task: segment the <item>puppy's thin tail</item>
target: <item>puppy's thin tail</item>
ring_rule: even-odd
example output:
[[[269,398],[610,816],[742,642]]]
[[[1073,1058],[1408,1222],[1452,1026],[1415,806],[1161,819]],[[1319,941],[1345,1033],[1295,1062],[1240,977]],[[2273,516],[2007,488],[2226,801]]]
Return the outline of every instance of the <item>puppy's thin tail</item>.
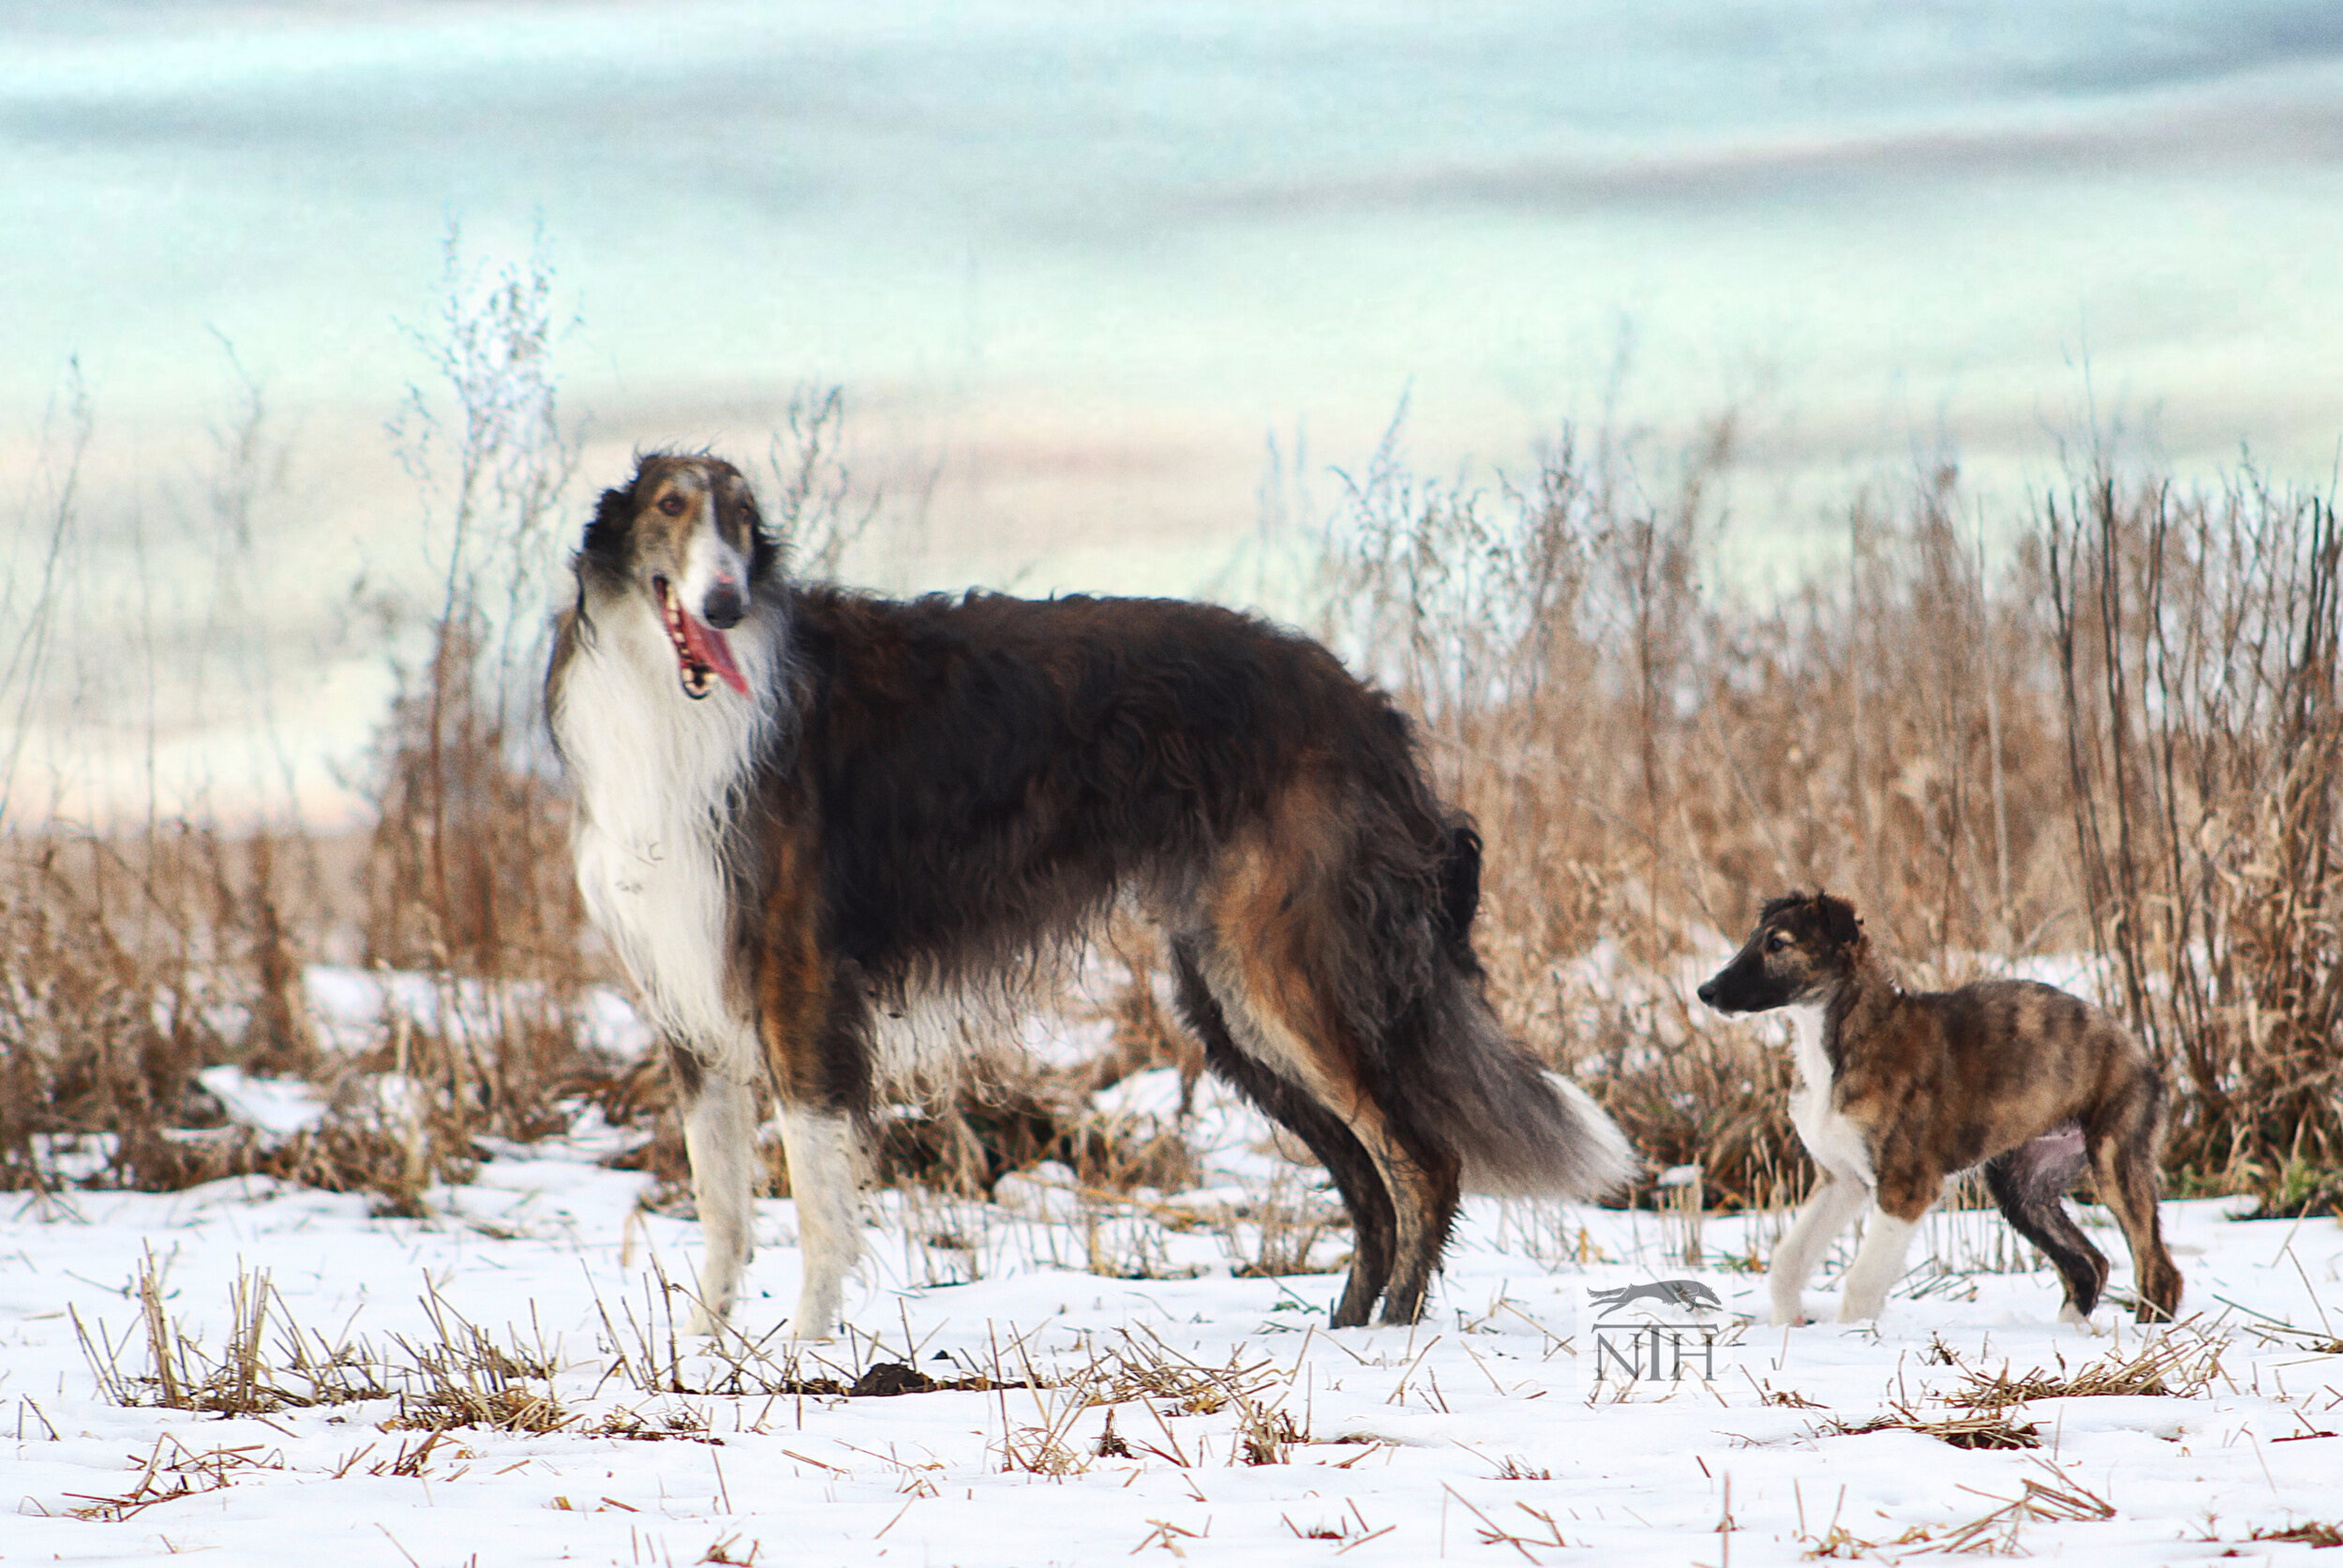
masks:
[[[1426,1093],[1410,1096],[1412,1119],[1462,1159],[1461,1184],[1469,1191],[1508,1197],[1559,1196],[1590,1201],[1617,1188],[1634,1176],[1641,1163],[1621,1130],[1581,1087],[1544,1066],[1503,1034],[1484,1001],[1460,981],[1441,1000],[1442,1025],[1431,1032],[1421,1066]]]

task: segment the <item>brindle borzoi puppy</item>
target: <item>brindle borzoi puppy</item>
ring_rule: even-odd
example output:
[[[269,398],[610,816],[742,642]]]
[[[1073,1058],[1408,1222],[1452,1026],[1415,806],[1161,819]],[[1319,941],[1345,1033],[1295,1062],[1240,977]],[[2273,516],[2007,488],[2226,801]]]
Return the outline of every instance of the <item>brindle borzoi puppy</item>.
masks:
[[[699,1280],[702,1331],[724,1318],[750,1254],[756,1084],[777,1099],[805,1267],[793,1332],[808,1337],[833,1330],[860,1233],[856,1156],[907,1027],[945,1014],[914,1046],[960,1047],[955,1008],[1018,990],[1039,958],[1081,941],[1118,898],[1151,913],[1165,931],[1182,1009],[1212,1068],[1300,1137],[1328,1167],[1354,1221],[1355,1261],[1332,1321],[1415,1322],[1464,1190],[1595,1196],[1633,1171],[1626,1142],[1594,1103],[1505,1037],[1487,1003],[1471,941],[1481,840],[1429,787],[1406,718],[1316,643],[1216,606],[1157,601],[941,596],[901,603],[790,578],[742,475],[711,456],[657,455],[603,497],[575,560],[577,599],[560,625],[547,689],[549,721],[577,791],[574,845],[581,890],[665,1041],[679,1091],[708,1257]]]
[[[2159,1236],[2156,1192],[2165,1088],[2147,1053],[2108,1014],[2058,989],[2025,980],[1979,981],[1948,993],[1905,993],[1878,961],[1849,903],[1820,892],[1771,900],[1739,954],[1697,992],[1702,1001],[1728,1015],[1787,1008],[1793,1016],[1799,1083],[1791,1115],[1825,1182],[1776,1250],[1767,1276],[1776,1322],[1804,1322],[1801,1291],[1835,1234],[1873,1198],[1864,1237],[1845,1278],[1841,1322],[1875,1319],[1901,1272],[1908,1237],[1950,1174],[1982,1163],[1990,1190],[2011,1225],[2049,1257],[2066,1284],[2065,1320],[2082,1321],[2099,1299],[2110,1266],[2066,1213],[2061,1198],[2088,1158],[2100,1200],[2119,1221],[2133,1255],[2140,1322],[2169,1321],[2181,1296],[2182,1281]]]

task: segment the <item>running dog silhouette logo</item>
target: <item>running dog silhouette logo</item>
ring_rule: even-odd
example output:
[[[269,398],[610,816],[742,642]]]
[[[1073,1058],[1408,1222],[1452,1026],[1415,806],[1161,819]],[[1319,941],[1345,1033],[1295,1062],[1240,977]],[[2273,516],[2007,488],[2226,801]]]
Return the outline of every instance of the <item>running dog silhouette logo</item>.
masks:
[[[1716,1379],[1719,1350],[1727,1344],[1728,1322],[1707,1315],[1723,1313],[1724,1303],[1711,1287],[1695,1279],[1668,1279],[1588,1292],[1595,1316],[1591,1326],[1595,1354],[1592,1374],[1595,1381],[1679,1382],[1688,1373],[1707,1382]]]

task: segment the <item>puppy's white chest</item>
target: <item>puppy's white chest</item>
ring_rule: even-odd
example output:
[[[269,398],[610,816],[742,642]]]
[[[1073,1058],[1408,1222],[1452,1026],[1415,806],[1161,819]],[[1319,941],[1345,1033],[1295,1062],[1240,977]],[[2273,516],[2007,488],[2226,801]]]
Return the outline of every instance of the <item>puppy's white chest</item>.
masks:
[[[1792,1022],[1794,1057],[1799,1081],[1791,1097],[1791,1114],[1794,1125],[1814,1160],[1828,1171],[1873,1186],[1874,1180],[1869,1142],[1861,1128],[1836,1108],[1834,1101],[1835,1079],[1824,1044],[1825,1008],[1819,1005],[1797,1005],[1785,1009]]]

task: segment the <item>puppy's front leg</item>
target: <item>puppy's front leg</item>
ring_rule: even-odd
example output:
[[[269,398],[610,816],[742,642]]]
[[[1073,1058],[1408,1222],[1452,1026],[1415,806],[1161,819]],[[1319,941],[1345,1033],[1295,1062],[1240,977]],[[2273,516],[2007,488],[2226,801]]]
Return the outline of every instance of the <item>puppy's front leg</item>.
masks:
[[[1868,1196],[1866,1185],[1847,1175],[1830,1172],[1820,1190],[1811,1199],[1775,1249],[1767,1276],[1774,1322],[1790,1325],[1805,1322],[1802,1301],[1802,1289],[1822,1259],[1834,1236],[1851,1222]]]
[[[1904,1255],[1918,1220],[1900,1218],[1874,1205],[1867,1218],[1864,1237],[1845,1277],[1839,1322],[1851,1322],[1875,1320],[1883,1308],[1888,1291],[1903,1277]]]

